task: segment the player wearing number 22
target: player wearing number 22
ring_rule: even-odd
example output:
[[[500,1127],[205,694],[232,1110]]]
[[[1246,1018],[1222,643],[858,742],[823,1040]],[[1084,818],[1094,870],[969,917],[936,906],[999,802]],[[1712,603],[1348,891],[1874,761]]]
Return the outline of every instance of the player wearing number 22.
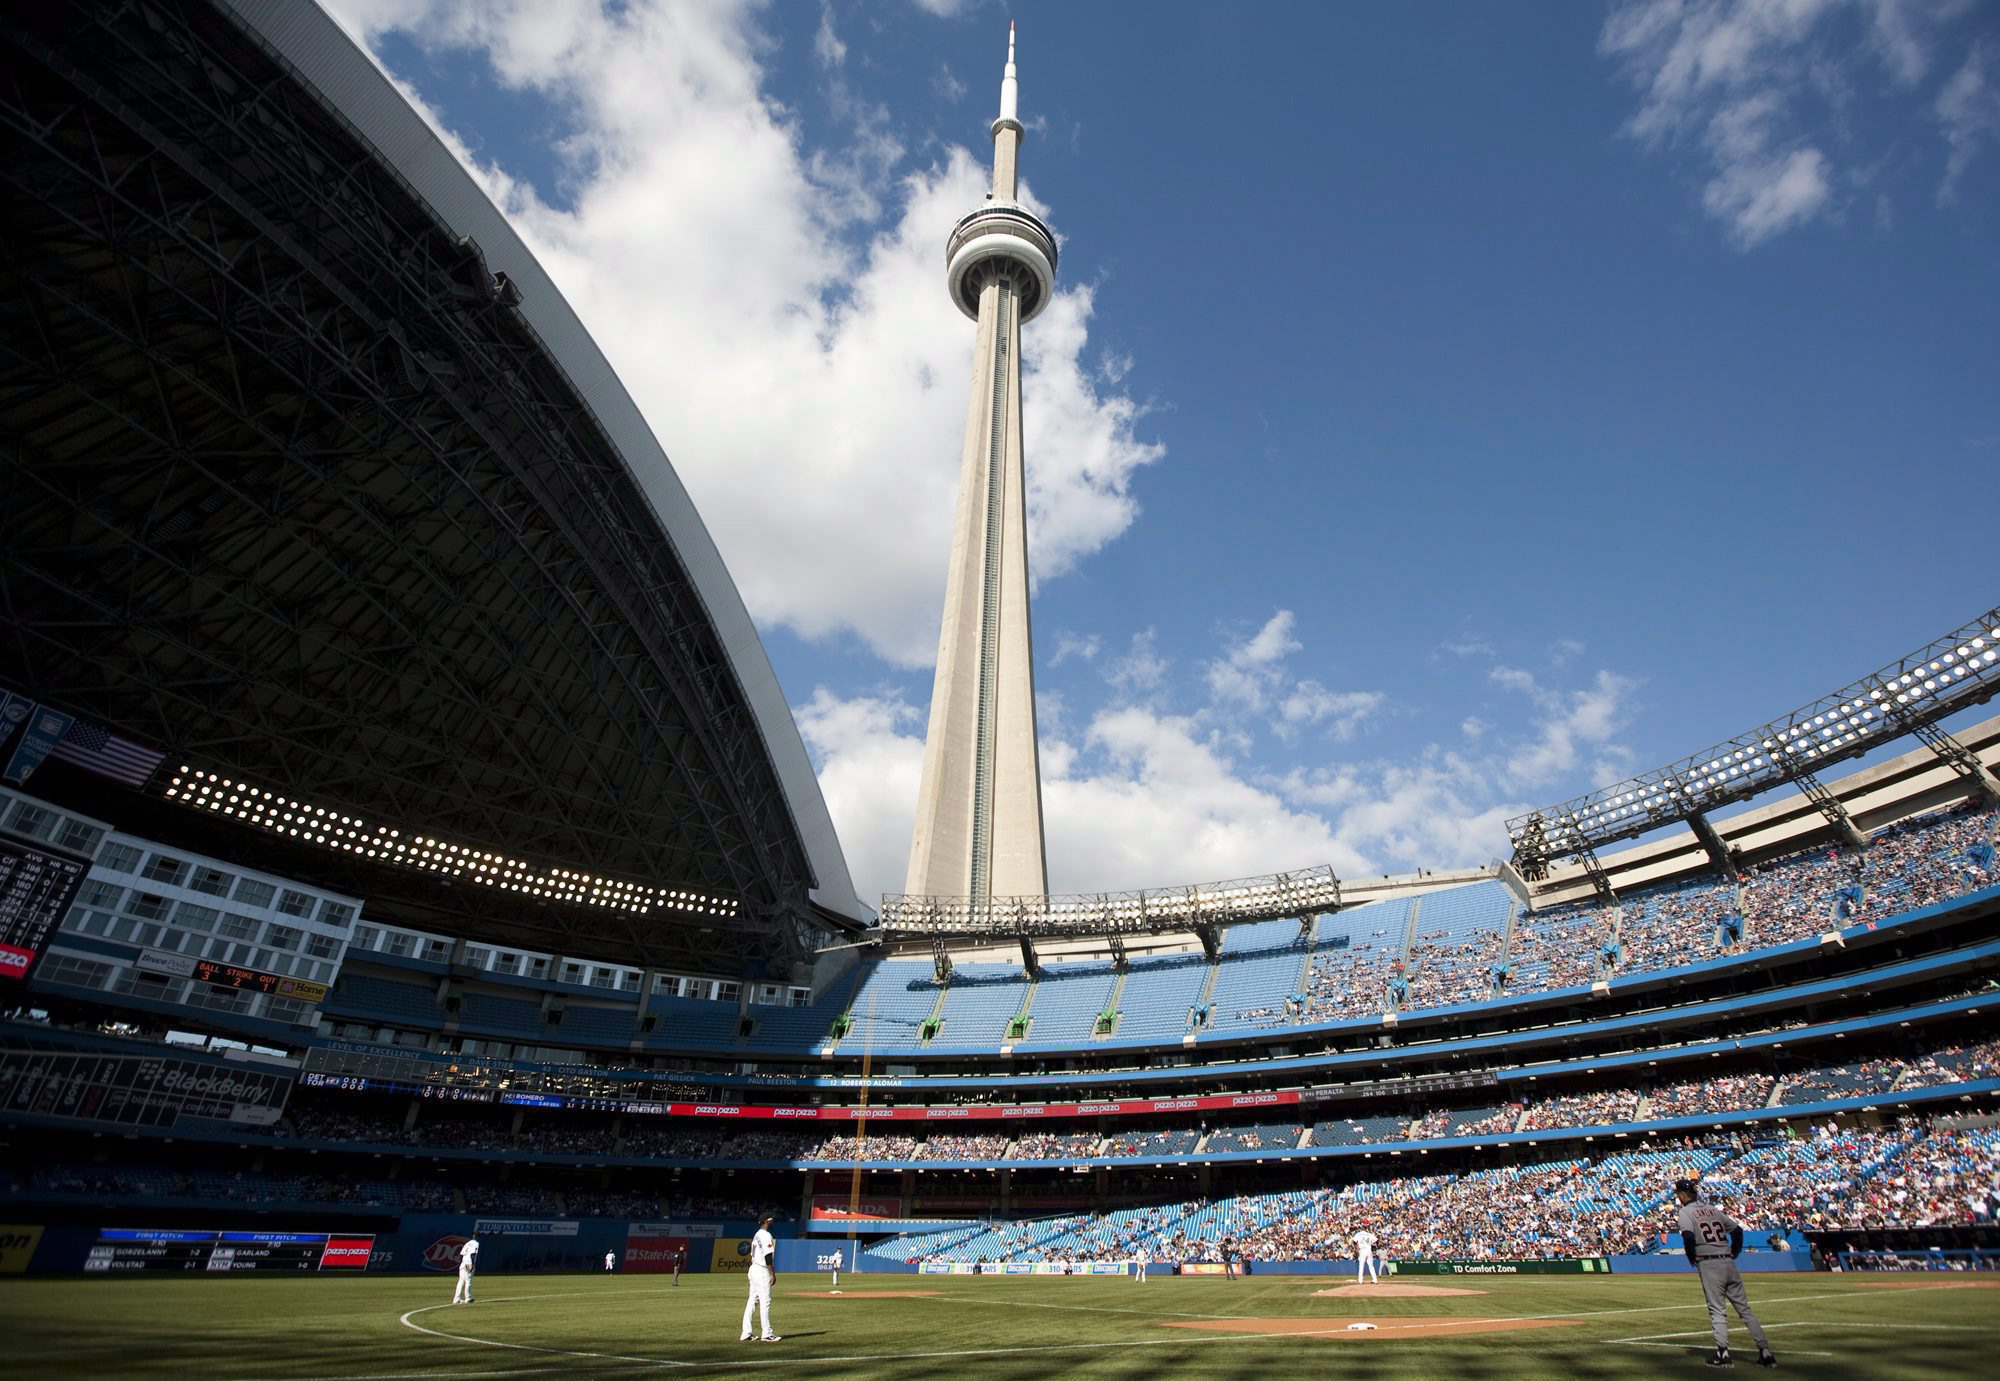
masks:
[[[1727,1306],[1733,1306],[1759,1348],[1758,1364],[1771,1368],[1778,1365],[1762,1326],[1751,1310],[1742,1277],[1735,1263],[1743,1243],[1743,1229],[1733,1218],[1712,1204],[1701,1201],[1695,1181],[1682,1178],[1673,1186],[1678,1203],[1677,1224],[1682,1234],[1684,1252],[1699,1274],[1717,1348],[1707,1363],[1713,1367],[1733,1366],[1727,1342]]]

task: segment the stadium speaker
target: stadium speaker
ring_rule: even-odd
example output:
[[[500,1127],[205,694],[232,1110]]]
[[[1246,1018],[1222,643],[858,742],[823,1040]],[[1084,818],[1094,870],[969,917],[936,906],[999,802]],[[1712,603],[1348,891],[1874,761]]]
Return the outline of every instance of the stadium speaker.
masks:
[[[640,1030],[642,1034],[650,1034],[656,1029],[658,1022],[657,1014],[648,1012],[641,1017]]]
[[[757,1024],[756,1019],[748,1016],[744,1016],[739,1019],[737,1033],[739,1038],[747,1038],[753,1034]]]

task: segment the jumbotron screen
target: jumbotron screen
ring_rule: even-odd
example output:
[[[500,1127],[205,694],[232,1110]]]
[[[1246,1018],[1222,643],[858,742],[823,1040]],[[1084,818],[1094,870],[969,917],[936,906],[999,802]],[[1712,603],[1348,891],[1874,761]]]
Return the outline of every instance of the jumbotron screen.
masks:
[[[175,1271],[238,1272],[263,1271],[359,1271],[367,1268],[373,1249],[374,1235],[243,1231],[201,1231],[166,1229],[103,1229],[87,1254],[83,1269],[87,1272]]]

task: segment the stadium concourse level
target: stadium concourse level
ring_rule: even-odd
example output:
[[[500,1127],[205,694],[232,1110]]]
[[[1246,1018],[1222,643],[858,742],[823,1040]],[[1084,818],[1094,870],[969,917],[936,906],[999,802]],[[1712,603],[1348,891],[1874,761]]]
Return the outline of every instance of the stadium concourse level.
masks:
[[[1573,1133],[1556,1140],[1568,1146],[1591,1134],[1669,1135],[1686,1129],[1686,1121],[1751,1114],[1764,1123],[1921,1104],[1925,1089],[1959,1102],[1961,1089],[2000,1082],[2000,1040],[1944,1041],[1904,1054],[1874,1052],[1853,1061],[1741,1072],[1703,1067],[1698,1075],[1552,1094],[1525,1101],[1320,1116],[1316,1120],[1147,1121],[1131,1126],[1109,1126],[1100,1118],[1050,1131],[826,1133],[800,1127],[769,1130],[730,1121],[535,1111],[310,1092],[298,1093],[277,1126],[213,1133],[219,1142],[288,1150],[422,1153],[433,1161],[538,1164],[566,1170],[586,1166],[750,1167],[772,1171],[813,1165],[992,1169],[1124,1162],[1231,1164],[1210,1159],[1360,1148],[1398,1152],[1471,1139],[1484,1146],[1516,1133]],[[501,1180],[457,1185],[474,1211],[554,1212],[560,1194],[567,1212],[611,1213],[601,1185],[574,1179],[558,1191],[538,1172],[533,1190]],[[383,1180],[379,1174],[344,1185],[319,1175],[283,1177],[287,1189],[245,1198],[272,1202],[311,1183],[336,1192],[307,1194],[314,1203],[364,1193],[386,1208],[437,1207],[440,1189],[420,1177]],[[200,1140],[201,1133],[181,1129],[177,1141]]]
[[[1344,1185],[1219,1197],[901,1236],[872,1248],[877,1255],[907,1262],[1153,1260],[1214,1261],[1225,1237],[1251,1262],[1351,1258],[1352,1234],[1365,1228],[1377,1236],[1376,1253],[1391,1261],[1570,1258],[1680,1249],[1670,1186],[1683,1175],[1699,1179],[1703,1193],[1743,1223],[1754,1248],[1768,1247],[1775,1233],[1795,1246],[1806,1229],[1991,1226],[2000,1207],[2000,1127],[1958,1128],[1907,1118],[1873,1132],[1827,1125],[1799,1136],[1713,1136],[1644,1144],[1629,1150],[1460,1172],[1384,1178]]]
[[[1347,1023],[1379,1027],[1386,1016],[1451,1009],[1468,1016],[1528,997],[1739,957],[1855,926],[1875,924],[1994,885],[1997,817],[1989,810],[1965,807],[1926,813],[1877,831],[1864,851],[1819,843],[1727,878],[1716,872],[1628,892],[1614,904],[1572,903],[1530,913],[1497,877],[1366,904],[1311,920],[1259,922],[1228,927],[1213,963],[1196,953],[1135,958],[1122,970],[1103,960],[1047,962],[1031,977],[1017,963],[963,962],[940,984],[931,957],[867,960],[826,984],[817,1001],[774,1006],[754,997],[744,1005],[656,992],[621,1008],[614,993],[581,990],[552,1018],[533,989],[441,996],[438,967],[401,960],[358,939],[324,1012],[334,1029],[454,1030],[464,1036],[539,1044],[716,1056],[981,1059],[1005,1052],[1035,1057],[1268,1038],[1282,1031]]]

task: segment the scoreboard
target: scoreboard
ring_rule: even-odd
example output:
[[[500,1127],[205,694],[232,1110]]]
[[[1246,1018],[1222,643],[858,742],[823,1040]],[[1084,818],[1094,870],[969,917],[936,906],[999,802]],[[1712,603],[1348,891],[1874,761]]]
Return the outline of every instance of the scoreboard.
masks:
[[[373,1251],[374,1235],[239,1231],[198,1231],[163,1229],[103,1229],[87,1252],[83,1270],[95,1273],[160,1271],[237,1273],[244,1272],[365,1271]]]

